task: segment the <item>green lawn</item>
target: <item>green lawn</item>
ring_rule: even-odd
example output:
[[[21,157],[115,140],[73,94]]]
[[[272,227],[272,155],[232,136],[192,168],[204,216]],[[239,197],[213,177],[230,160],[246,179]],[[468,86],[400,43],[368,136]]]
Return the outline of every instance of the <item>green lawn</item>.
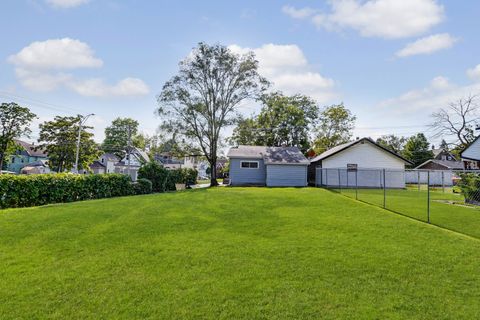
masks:
[[[91,201],[34,208],[5,210],[0,213],[0,319],[146,319],[312,319],[477,319],[480,314],[480,241],[383,210],[322,189],[216,188],[163,194]]]
[[[440,189],[430,191],[430,222],[436,225],[466,234],[480,239],[480,207],[457,205],[463,203],[464,199],[462,195],[453,193],[451,187],[444,192]],[[413,188],[403,190],[395,189],[387,189],[385,194],[386,198],[386,208],[423,221],[427,221],[427,211],[428,195],[426,190]],[[360,189],[356,191],[353,189],[343,189],[339,191],[344,195],[372,204],[383,207],[384,193],[383,189]],[[455,205],[447,202],[454,202],[459,204]]]

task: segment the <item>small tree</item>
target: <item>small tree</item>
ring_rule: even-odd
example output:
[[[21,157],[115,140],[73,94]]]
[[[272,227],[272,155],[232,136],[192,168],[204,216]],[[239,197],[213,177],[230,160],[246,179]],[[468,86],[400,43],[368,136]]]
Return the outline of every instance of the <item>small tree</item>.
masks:
[[[353,130],[355,125],[356,117],[343,104],[333,105],[325,108],[321,113],[319,119],[319,125],[317,131],[317,136],[314,145],[315,152],[319,154],[327,150],[340,144],[348,142],[351,139]]]
[[[478,113],[480,107],[477,101],[479,96],[471,95],[466,98],[462,98],[457,101],[451,103],[445,108],[441,108],[439,111],[432,114],[433,121],[430,126],[434,133],[433,137],[454,137],[456,140],[455,145],[458,149],[462,149],[469,145],[475,138],[474,130],[476,121],[478,121],[479,114]]]
[[[132,145],[139,147],[142,142],[142,137],[137,137],[139,124],[136,120],[129,118],[117,118],[112,121],[111,125],[105,128],[105,138],[102,144],[102,148],[104,152],[114,153],[117,157],[122,158],[125,156],[126,151],[128,147],[130,133],[132,140]]]
[[[26,107],[22,107],[15,103],[11,102],[12,103],[2,103],[0,106],[0,169],[3,167],[6,157],[14,144],[14,139],[31,133],[29,126],[31,122],[37,116]]]
[[[180,63],[178,74],[168,81],[163,87],[162,91],[158,97],[159,107],[157,111],[162,118],[163,122],[161,127],[166,130],[175,131],[175,130],[187,138],[197,142],[212,169],[211,182],[212,187],[218,185],[215,176],[218,149],[221,131],[227,126],[234,124],[239,119],[238,106],[244,100],[258,98],[265,89],[268,83],[258,72],[258,61],[256,61],[253,53],[242,55],[233,54],[227,47],[220,45],[211,46],[200,42],[190,55]]]
[[[412,136],[407,140],[403,154],[404,157],[412,162],[415,168],[416,167],[429,159],[433,158],[433,153],[430,148],[430,145],[427,139],[423,133],[419,133],[416,135]]]
[[[79,127],[81,116],[70,116],[64,117],[60,116],[56,116],[53,121],[46,121],[40,125],[40,132],[37,149],[41,148],[45,149],[49,157],[49,165],[52,170],[59,172],[67,171],[72,169],[75,162],[76,149]],[[96,144],[93,139],[93,133],[86,131],[94,127],[82,125],[79,154],[79,168],[88,170],[91,163],[99,157],[100,153]]]

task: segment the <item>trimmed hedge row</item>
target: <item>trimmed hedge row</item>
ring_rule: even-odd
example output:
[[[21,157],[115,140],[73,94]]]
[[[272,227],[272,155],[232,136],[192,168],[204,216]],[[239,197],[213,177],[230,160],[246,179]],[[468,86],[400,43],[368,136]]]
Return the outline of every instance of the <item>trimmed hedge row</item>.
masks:
[[[144,181],[138,183],[138,187],[132,183],[129,177],[125,175],[117,174],[85,175],[64,174],[14,175],[0,175],[0,207],[5,208],[26,207],[57,203],[71,202],[75,201],[123,196],[138,194],[149,193],[148,183]]]

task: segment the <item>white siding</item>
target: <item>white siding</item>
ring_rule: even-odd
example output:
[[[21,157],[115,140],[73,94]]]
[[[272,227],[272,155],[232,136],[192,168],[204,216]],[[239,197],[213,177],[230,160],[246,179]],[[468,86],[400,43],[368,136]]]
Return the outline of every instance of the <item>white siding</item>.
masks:
[[[296,187],[303,187],[307,186],[307,165],[267,165],[266,184],[270,187],[281,187],[285,186]]]
[[[462,152],[462,157],[464,157],[470,159],[479,160],[480,162],[480,138],[478,139],[477,139],[466,149]]]
[[[405,171],[396,169],[386,169],[385,172],[385,181],[383,176],[384,170],[382,169],[364,169],[360,168],[356,171],[347,171],[347,169],[333,168],[329,169],[323,168],[317,168],[316,173],[316,186],[339,187],[347,187],[354,188],[352,187],[367,188],[383,188],[384,182],[387,189],[388,188],[405,188]]]
[[[348,164],[357,164],[358,168],[375,168],[398,169],[405,169],[405,162],[399,158],[379,148],[368,142],[363,143],[359,143],[344,150],[326,159],[322,160],[322,168],[346,168]]]

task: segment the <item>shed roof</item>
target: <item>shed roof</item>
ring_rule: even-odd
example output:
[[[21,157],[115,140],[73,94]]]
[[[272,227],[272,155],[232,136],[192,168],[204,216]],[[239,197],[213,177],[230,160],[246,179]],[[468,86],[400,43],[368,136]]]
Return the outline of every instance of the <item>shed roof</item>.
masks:
[[[375,146],[392,155],[399,158],[408,164],[412,164],[412,162],[408,160],[394,152],[376,143],[376,142],[369,138],[364,138],[352,141],[351,141],[334,147],[311,159],[311,163],[323,160],[336,154],[357,144],[366,142],[370,143]]]
[[[301,152],[297,147],[277,147],[255,146],[249,146],[242,145],[230,149],[227,155],[230,158],[259,159],[263,159],[266,164],[295,164],[308,165],[310,162]]]
[[[464,165],[463,162],[459,161],[452,161],[444,160],[430,159],[419,165],[416,169],[420,169],[424,166],[429,163],[434,163],[442,166],[448,169],[453,169],[457,170],[460,169],[464,169]]]

